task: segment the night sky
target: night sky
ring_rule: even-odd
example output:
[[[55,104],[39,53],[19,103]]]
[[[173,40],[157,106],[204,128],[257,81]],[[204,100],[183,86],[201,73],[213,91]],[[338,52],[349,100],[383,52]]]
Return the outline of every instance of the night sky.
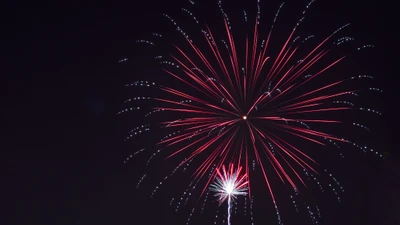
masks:
[[[166,31],[168,35],[176,35],[173,26],[168,33],[160,15],[165,12],[173,15],[189,3],[185,1],[168,1],[155,0],[143,2],[125,1],[100,2],[96,1],[50,1],[46,2],[38,1],[12,3],[2,22],[3,36],[3,97],[3,142],[2,152],[6,161],[6,169],[3,181],[6,215],[10,219],[4,224],[55,225],[71,225],[184,224],[189,213],[176,214],[164,206],[168,198],[159,197],[152,201],[134,189],[141,174],[134,165],[126,166],[122,161],[137,148],[134,143],[130,146],[123,142],[126,132],[126,123],[116,116],[127,96],[123,86],[128,82],[145,77],[148,72],[154,73],[155,69],[148,69],[152,64],[152,55],[136,45],[135,40],[144,38],[152,32]],[[384,90],[379,106],[384,113],[382,123],[378,127],[384,131],[376,133],[381,152],[388,152],[386,160],[378,162],[365,156],[353,157],[356,162],[336,166],[351,168],[351,177],[336,177],[349,185],[348,201],[332,208],[323,224],[382,225],[400,224],[399,212],[400,208],[400,179],[396,129],[399,99],[396,91],[399,78],[395,68],[395,49],[398,45],[393,36],[397,30],[393,7],[378,1],[353,1],[349,3],[341,1],[319,1],[329,11],[319,11],[317,6],[312,10],[313,18],[326,13],[332,14],[332,19],[322,22],[317,19],[305,22],[313,27],[332,30],[342,25],[342,21],[353,23],[355,36],[362,36],[366,43],[372,43],[377,47],[368,54],[367,63]],[[298,15],[285,14],[284,23],[297,21]],[[280,2],[272,1],[266,5],[275,11]],[[289,215],[282,218],[292,224],[297,220]],[[302,8],[293,10],[289,3],[284,10],[301,12]],[[117,63],[126,56],[130,61],[123,65]],[[274,211],[269,211],[271,221],[276,221]],[[294,224],[311,224],[310,221],[299,221]],[[209,213],[209,217],[214,219],[214,214]],[[194,220],[191,224],[199,224]]]

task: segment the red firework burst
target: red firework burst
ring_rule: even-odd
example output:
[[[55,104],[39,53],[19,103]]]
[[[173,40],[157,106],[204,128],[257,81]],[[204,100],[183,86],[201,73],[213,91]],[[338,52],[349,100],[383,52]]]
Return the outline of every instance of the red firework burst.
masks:
[[[325,146],[324,140],[347,143],[348,141],[325,132],[311,128],[305,123],[323,124],[342,123],[338,120],[322,119],[326,112],[342,111],[354,108],[341,105],[332,105],[332,101],[340,99],[344,96],[355,93],[351,90],[342,88],[343,83],[354,78],[345,79],[321,85],[314,80],[328,73],[325,72],[343,60],[344,56],[335,58],[327,57],[330,50],[328,43],[341,30],[349,25],[344,25],[320,41],[314,44],[305,55],[299,54],[299,50],[308,50],[300,44],[296,44],[295,33],[303,18],[293,28],[277,54],[269,54],[273,28],[265,35],[265,40],[260,42],[259,13],[255,20],[252,33],[246,34],[243,42],[238,41],[233,33],[227,17],[224,13],[223,27],[226,34],[226,51],[221,48],[209,27],[202,31],[204,38],[203,44],[197,45],[178,27],[184,36],[189,49],[175,45],[178,55],[171,55],[172,61],[161,61],[174,66],[178,70],[164,69],[164,71],[182,83],[181,89],[162,86],[158,87],[164,92],[164,97],[152,98],[161,104],[153,110],[162,111],[178,118],[161,123],[167,128],[180,128],[181,132],[176,135],[167,137],[158,143],[171,151],[170,157],[183,153],[186,158],[180,165],[184,165],[198,156],[202,155],[201,164],[195,169],[195,180],[204,177],[214,164],[217,168],[209,178],[203,190],[218,176],[222,180],[228,180],[224,166],[222,170],[224,175],[219,172],[223,164],[235,164],[246,173],[239,180],[246,179],[241,185],[246,185],[250,194],[250,162],[254,158],[260,167],[274,204],[277,208],[269,177],[266,172],[266,164],[270,164],[282,182],[287,182],[298,191],[297,181],[304,182],[298,171],[299,168],[316,172],[311,163],[316,163],[293,139],[298,138],[313,143],[317,146]],[[165,15],[176,26],[174,19]],[[327,64],[322,59],[332,59]],[[153,45],[152,42],[140,41]],[[244,50],[238,51],[240,45]],[[287,138],[288,134],[295,138]]]
[[[288,133],[320,145],[325,145],[317,138],[325,138],[338,141],[344,140],[323,132],[294,125],[287,122],[336,123],[340,121],[296,118],[297,115],[328,111],[345,110],[349,107],[325,107],[326,100],[348,94],[349,91],[340,91],[334,94],[324,94],[323,90],[336,87],[344,81],[338,81],[300,94],[295,97],[283,102],[279,100],[315,78],[344,58],[343,56],[333,61],[307,79],[303,79],[305,73],[323,57],[329,51],[322,49],[323,44],[329,40],[333,35],[329,36],[317,45],[296,65],[288,65],[299,47],[291,47],[287,44],[292,38],[296,28],[292,31],[279,53],[276,57],[266,56],[272,31],[268,35],[264,48],[258,49],[258,27],[257,18],[254,28],[252,47],[250,50],[247,36],[244,44],[246,48],[244,73],[240,74],[238,56],[235,41],[225,18],[224,25],[229,42],[230,51],[228,58],[224,58],[219,47],[215,43],[214,37],[210,29],[204,35],[214,59],[218,62],[219,68],[215,68],[210,64],[211,56],[206,57],[204,51],[194,45],[190,39],[185,38],[195,54],[190,56],[177,46],[176,47],[183,59],[173,56],[172,57],[186,76],[180,76],[169,70],[164,71],[181,81],[198,92],[196,96],[185,92],[167,87],[161,87],[164,91],[177,97],[189,99],[191,104],[185,103],[163,98],[156,98],[159,102],[169,103],[169,106],[156,108],[172,112],[184,112],[186,118],[178,120],[165,122],[170,127],[184,127],[184,133],[160,142],[169,146],[186,141],[190,138],[198,138],[181,148],[174,150],[170,157],[186,150],[191,153],[184,163],[204,152],[209,151],[207,158],[196,170],[196,177],[202,177],[215,162],[219,168],[227,160],[232,163],[245,163],[246,173],[249,177],[249,151],[254,155],[260,166],[274,202],[275,200],[265,168],[260,154],[265,154],[282,181],[287,180],[293,188],[298,189],[294,181],[282,164],[286,163],[300,181],[305,183],[288,160],[289,159],[302,167],[315,171],[307,161],[313,161],[311,157],[305,154],[302,150],[275,134],[262,128],[267,127]],[[280,151],[280,159],[273,153],[267,142],[273,143]],[[224,127],[225,129],[213,136],[205,134]],[[194,62],[194,57],[198,57],[203,65]],[[269,83],[273,84],[272,88],[265,92]],[[223,78],[216,70],[222,70]],[[237,155],[229,159],[229,155]],[[190,150],[196,148],[195,152]]]

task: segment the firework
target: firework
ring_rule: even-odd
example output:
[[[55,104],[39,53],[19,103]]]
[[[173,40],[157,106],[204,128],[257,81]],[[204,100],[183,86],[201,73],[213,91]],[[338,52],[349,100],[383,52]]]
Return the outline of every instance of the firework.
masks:
[[[242,168],[240,167],[235,171],[234,168],[232,164],[231,164],[227,171],[224,165],[221,172],[218,168],[216,172],[217,174],[215,183],[211,185],[210,190],[215,192],[215,196],[219,197],[219,204],[227,200],[228,209],[227,220],[228,225],[230,225],[231,209],[231,201],[236,199],[237,197],[241,195],[243,196],[247,194],[247,183],[248,183],[246,174],[240,175]]]
[[[355,41],[350,37],[337,36],[350,25],[345,24],[324,37],[318,38],[312,35],[301,38],[296,36],[296,32],[305,20],[305,16],[314,0],[305,7],[301,19],[295,22],[277,53],[269,52],[273,41],[273,31],[283,4],[279,6],[269,30],[260,26],[261,16],[258,0],[256,16],[244,11],[243,19],[252,30],[248,35],[229,21],[229,17],[218,0],[218,6],[222,14],[221,27],[224,31],[223,40],[219,40],[211,28],[206,25],[202,26],[199,18],[191,10],[182,9],[183,13],[191,18],[193,23],[199,26],[199,30],[204,37],[202,41],[192,39],[172,17],[166,14],[163,15],[182,36],[181,42],[174,45],[175,50],[168,56],[154,56],[155,60],[164,66],[163,71],[178,82],[180,88],[159,85],[154,82],[138,81],[125,86],[130,87],[151,88],[151,95],[132,98],[125,101],[132,106],[122,110],[118,114],[134,111],[142,112],[151,123],[160,123],[167,136],[158,138],[153,145],[158,147],[147,162],[148,166],[152,159],[160,154],[167,154],[166,158],[181,157],[182,161],[156,187],[151,195],[155,194],[162,184],[178,170],[191,168],[195,177],[176,204],[176,211],[188,201],[190,190],[195,190],[202,182],[202,195],[213,180],[218,179],[211,187],[220,199],[220,204],[228,199],[228,223],[230,223],[230,201],[246,192],[251,193],[251,171],[259,168],[276,210],[279,224],[281,221],[272,185],[272,170],[281,183],[288,183],[297,195],[299,191],[299,185],[305,185],[305,178],[315,178],[313,174],[317,174],[316,163],[311,154],[301,143],[313,144],[312,149],[349,144],[366,152],[370,150],[382,158],[379,153],[351,141],[339,135],[341,129],[353,128],[367,132],[371,129],[357,121],[347,125],[337,118],[342,118],[351,110],[361,113],[381,115],[380,111],[358,106],[346,98],[352,99],[363,94],[344,83],[357,84],[358,80],[374,78],[368,75],[360,75],[325,83],[320,78],[332,76],[329,70],[345,59],[345,55],[337,56],[331,53],[335,47]],[[129,140],[140,134],[149,133],[152,128],[147,124],[132,130],[126,140]],[[153,40],[139,40],[136,42],[155,47],[164,36],[153,32]],[[156,107],[146,111],[136,105],[145,101],[153,101]],[[328,124],[332,127],[336,126],[339,132],[333,134],[332,129],[326,130]],[[353,49],[356,51],[374,46],[364,45]],[[374,87],[366,90],[377,92],[382,91]],[[192,161],[196,162],[196,167],[189,167]],[[138,184],[138,188],[143,179],[148,176],[143,175]],[[336,196],[338,191],[329,184]],[[238,165],[237,170],[233,171],[233,165]],[[226,164],[230,165],[229,170],[224,169]],[[191,7],[196,5],[191,0]],[[131,155],[124,162],[130,161]],[[322,191],[320,182],[316,181]],[[331,179],[338,183],[330,174]]]

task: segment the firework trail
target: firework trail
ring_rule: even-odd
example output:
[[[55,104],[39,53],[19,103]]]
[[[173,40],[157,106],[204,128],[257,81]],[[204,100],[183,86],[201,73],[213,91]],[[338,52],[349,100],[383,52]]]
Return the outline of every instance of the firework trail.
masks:
[[[159,85],[151,81],[136,81],[125,86],[129,88],[137,88],[138,92],[145,93],[147,88],[149,94],[141,97],[132,97],[125,101],[126,107],[117,113],[122,116],[129,113],[143,113],[147,124],[132,129],[124,141],[133,141],[137,136],[149,134],[154,142],[131,154],[125,159],[124,163],[131,161],[132,156],[151,151],[146,166],[150,167],[155,158],[162,156],[168,160],[181,157],[177,165],[171,165],[173,172],[165,176],[163,183],[179,169],[191,170],[194,179],[184,193],[186,201],[197,186],[202,186],[200,197],[204,194],[211,183],[215,180],[222,182],[232,175],[231,166],[236,165],[244,173],[247,195],[253,196],[251,186],[253,173],[260,171],[275,208],[279,224],[282,224],[273,187],[271,183],[276,180],[291,187],[297,194],[308,178],[320,184],[316,179],[318,164],[312,155],[316,153],[315,149],[331,146],[338,149],[343,145],[349,145],[381,157],[381,154],[364,145],[353,142],[341,135],[341,131],[333,134],[331,127],[345,130],[353,128],[357,132],[373,133],[371,127],[361,121],[344,122],[336,118],[354,117],[352,113],[367,114],[374,116],[383,114],[379,111],[352,103],[365,94],[358,86],[364,84],[363,80],[374,79],[368,75],[359,75],[339,80],[329,71],[345,59],[344,55],[338,56],[331,52],[355,42],[353,37],[337,36],[351,24],[345,24],[322,38],[315,35],[297,36],[297,31],[306,20],[306,15],[315,1],[311,1],[307,4],[298,21],[293,23],[293,27],[276,53],[272,49],[274,27],[278,26],[278,17],[283,9],[283,2],[278,8],[269,27],[262,26],[260,1],[256,0],[257,12],[253,15],[248,11],[240,11],[244,23],[252,29],[248,34],[242,26],[236,26],[228,16],[228,12],[223,7],[222,1],[217,1],[216,7],[221,13],[220,29],[224,33],[221,41],[209,25],[203,25],[204,13],[196,14],[195,8],[200,2],[190,1],[189,6],[180,10],[199,31],[192,36],[171,15],[163,14],[164,19],[182,36],[173,44],[161,42],[165,36],[154,32],[151,40],[140,39],[136,42],[155,48],[160,45],[174,47],[168,55],[155,55],[154,60],[162,65],[164,73],[174,80],[167,84],[179,83],[179,87]],[[167,135],[161,138],[151,133],[159,124]],[[234,196],[225,192],[225,198],[228,202],[228,223],[230,223],[230,202]],[[381,94],[382,90],[376,87],[366,87],[367,92]],[[373,47],[371,44],[353,47],[355,53],[364,49]],[[151,195],[152,197],[163,182],[159,182]],[[122,58],[119,63],[124,64],[128,62],[128,58]],[[139,180],[138,186],[148,174]],[[230,165],[227,171],[223,165]],[[190,217],[196,212],[193,208]],[[199,34],[203,36],[201,41]],[[336,195],[336,189],[332,189]]]
[[[217,171],[217,175],[215,183],[211,185],[210,190],[216,193],[215,196],[219,197],[219,203],[220,205],[227,200],[228,210],[227,221],[228,225],[230,225],[231,217],[231,212],[232,200],[236,200],[237,196],[243,195],[243,196],[247,194],[247,185],[248,183],[246,174],[241,175],[242,168],[240,167],[235,171],[232,163],[227,170],[224,165],[221,172],[218,168]]]

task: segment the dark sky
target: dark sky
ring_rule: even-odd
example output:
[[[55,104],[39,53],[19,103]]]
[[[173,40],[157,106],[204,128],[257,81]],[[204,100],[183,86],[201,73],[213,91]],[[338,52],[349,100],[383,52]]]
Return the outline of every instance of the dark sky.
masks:
[[[115,114],[125,99],[122,85],[132,80],[137,72],[145,73],[145,68],[140,67],[145,61],[141,55],[141,48],[135,47],[135,40],[166,27],[157,25],[161,13],[180,10],[181,6],[170,1],[153,0],[141,2],[129,1],[111,1],[107,2],[91,1],[47,1],[17,2],[7,6],[6,18],[1,22],[4,30],[11,30],[2,34],[4,59],[3,77],[6,81],[2,82],[5,98],[2,105],[4,138],[2,151],[6,160],[5,179],[3,183],[7,212],[10,220],[6,224],[54,225],[159,224],[174,224],[175,215],[154,203],[145,203],[146,198],[138,196],[134,189],[138,176],[134,167],[126,167],[121,163],[128,153],[127,146],[123,144],[124,132]],[[394,126],[398,123],[394,118],[397,113],[398,93],[394,91],[399,79],[394,69],[395,54],[394,49],[397,45],[393,36],[396,31],[392,6],[376,1],[353,1],[349,3],[343,0],[332,3],[332,15],[341,10],[337,15],[340,19],[355,23],[356,35],[365,37],[377,46],[370,59],[379,67],[372,70],[379,72],[385,93],[382,102],[384,108],[385,134],[383,147],[391,154],[387,161],[369,166],[367,158],[360,173],[359,184],[363,193],[356,193],[358,203],[344,203],[336,216],[337,222],[356,221],[350,224],[395,224],[394,208],[400,210],[399,182],[400,176],[395,176],[399,164]],[[129,57],[129,66],[123,68],[116,62],[123,57]],[[334,29],[343,23],[327,22]],[[342,211],[356,219],[342,218]],[[286,15],[290,22],[299,18]],[[275,9],[278,4],[275,0],[271,4]],[[311,14],[328,13],[316,10]],[[321,25],[316,19],[310,24]],[[186,218],[186,214],[175,216]],[[170,221],[163,222],[167,217]],[[361,207],[355,209],[350,206]]]

